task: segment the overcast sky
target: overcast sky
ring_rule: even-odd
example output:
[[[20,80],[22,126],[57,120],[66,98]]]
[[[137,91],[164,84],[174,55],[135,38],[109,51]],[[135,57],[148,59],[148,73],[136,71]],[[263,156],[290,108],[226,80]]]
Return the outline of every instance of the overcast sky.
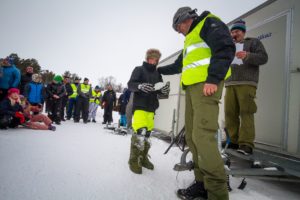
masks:
[[[150,0],[111,0],[107,1],[99,0],[0,0],[0,22],[1,26],[0,43],[0,57],[5,57],[11,53],[16,53],[22,58],[36,58],[43,69],[48,69],[60,74],[67,70],[77,74],[81,77],[88,77],[93,85],[97,84],[98,77],[113,75],[117,81],[125,85],[129,78],[133,68],[142,64],[147,48],[159,48],[164,58],[181,49],[183,45],[184,37],[175,32],[172,28],[172,18],[178,7],[187,6],[198,9],[200,15],[205,9],[220,17],[225,22],[229,22],[253,8],[264,2],[264,0]]]

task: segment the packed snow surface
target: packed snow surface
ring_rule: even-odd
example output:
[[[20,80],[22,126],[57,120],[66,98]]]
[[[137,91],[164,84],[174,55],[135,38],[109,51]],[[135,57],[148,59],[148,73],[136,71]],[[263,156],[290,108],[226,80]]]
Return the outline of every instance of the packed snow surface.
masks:
[[[49,131],[30,130],[24,128],[4,130],[0,130],[0,200],[106,200],[171,200],[178,199],[175,192],[178,188],[187,187],[193,180],[193,173],[188,171],[178,173],[173,170],[173,166],[180,161],[181,151],[174,147],[165,155],[163,154],[169,144],[156,138],[151,138],[152,146],[150,151],[151,159],[155,166],[154,171],[143,169],[143,175],[136,175],[129,170],[128,165],[130,139],[131,135],[123,136],[114,134],[109,130],[104,129],[102,123],[99,112],[97,123],[75,123],[71,121],[63,122],[55,132]],[[236,189],[242,180],[238,178],[231,178],[231,185],[233,190],[230,194],[230,200],[278,200],[282,199],[295,200],[300,200],[300,185],[293,183],[283,183],[272,181],[260,181],[252,179],[247,179],[247,187],[243,190]],[[115,114],[115,120],[119,117]]]

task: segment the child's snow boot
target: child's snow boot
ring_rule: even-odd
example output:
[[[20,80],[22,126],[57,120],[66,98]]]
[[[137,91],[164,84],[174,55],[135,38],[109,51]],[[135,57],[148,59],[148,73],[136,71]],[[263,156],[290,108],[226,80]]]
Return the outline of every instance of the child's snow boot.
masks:
[[[142,167],[144,167],[148,169],[153,170],[154,168],[154,167],[153,163],[150,162],[148,153],[151,146],[150,141],[149,143],[148,139],[145,139],[144,150],[142,153],[143,153]]]
[[[142,157],[141,153],[142,153],[140,149],[139,148],[139,139],[137,135],[135,134],[133,134],[131,140],[130,155],[129,162],[128,160],[129,167],[131,171],[137,174],[141,174],[142,172],[142,167],[141,163]]]

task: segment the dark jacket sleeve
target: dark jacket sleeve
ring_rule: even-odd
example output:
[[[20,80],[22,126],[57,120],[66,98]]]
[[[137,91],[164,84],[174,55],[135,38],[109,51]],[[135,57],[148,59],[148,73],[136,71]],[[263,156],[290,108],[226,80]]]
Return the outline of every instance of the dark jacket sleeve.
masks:
[[[92,96],[92,87],[90,87],[90,89],[88,93],[88,98],[91,98]]]
[[[28,99],[31,88],[29,83],[27,83],[24,88],[24,96]]]
[[[209,83],[217,84],[224,79],[232,61],[234,57],[235,53],[235,46],[231,36],[228,27],[220,20],[209,16],[206,20],[203,28],[200,33],[200,37],[207,43],[211,50],[212,56],[210,61],[210,65],[208,69],[208,76],[206,82]]]
[[[61,85],[57,87],[60,87],[61,89],[57,95],[61,98],[64,96],[65,96],[66,90],[65,92],[65,87],[63,85]]]
[[[116,106],[117,99],[116,94],[116,92],[113,92],[114,96],[114,100],[113,103],[114,101],[113,105]]]
[[[177,58],[174,63],[164,66],[158,68],[157,71],[161,74],[166,75],[170,75],[177,74],[182,72],[182,62],[183,56],[182,51]]]
[[[73,94],[73,90],[70,84],[66,84],[65,88],[66,88],[67,95],[69,96]]]
[[[14,80],[12,84],[13,89],[14,88],[17,88],[19,86],[21,78],[20,70],[14,66],[13,76],[13,80]]]
[[[47,85],[47,86],[46,90],[48,98],[52,98],[53,96],[52,89],[52,85],[51,84]]]
[[[134,92],[139,91],[138,86],[138,85],[142,83],[141,80],[142,73],[142,69],[140,67],[136,67],[133,71],[131,75],[130,79],[128,83],[128,87],[130,91]]]
[[[244,64],[256,65],[257,66],[262,65],[267,63],[268,59],[268,55],[264,47],[264,46],[261,41],[256,38],[252,38],[252,43],[250,48],[251,50],[251,52],[247,52],[247,55],[245,59],[243,60]]]
[[[101,99],[102,102],[107,101],[107,91],[105,91],[102,97],[102,101]]]

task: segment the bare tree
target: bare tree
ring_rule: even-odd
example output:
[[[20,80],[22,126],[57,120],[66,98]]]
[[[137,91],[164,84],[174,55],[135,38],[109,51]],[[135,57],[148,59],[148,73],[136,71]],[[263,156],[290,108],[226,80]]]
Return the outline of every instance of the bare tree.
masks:
[[[122,92],[123,88],[121,83],[117,83],[116,78],[112,76],[107,76],[109,77],[102,77],[98,79],[98,81],[100,88],[105,89],[106,89],[107,85],[112,85],[113,89],[117,92]]]

